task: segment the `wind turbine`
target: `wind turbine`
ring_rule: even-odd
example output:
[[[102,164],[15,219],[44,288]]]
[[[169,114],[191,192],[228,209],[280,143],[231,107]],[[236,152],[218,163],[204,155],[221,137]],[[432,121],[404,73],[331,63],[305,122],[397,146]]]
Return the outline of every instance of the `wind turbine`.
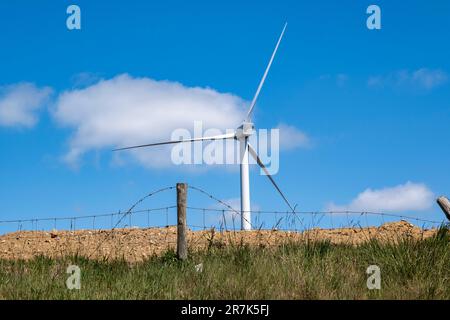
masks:
[[[209,141],[229,139],[234,139],[240,142],[240,179],[241,201],[241,230],[252,230],[251,221],[250,188],[249,179],[249,154],[254,158],[288,206],[294,213],[295,211],[259,157],[256,151],[249,142],[249,137],[255,133],[255,127],[252,121],[252,114],[258,98],[277,51],[286,29],[287,23],[285,24],[270,59],[250,106],[245,119],[235,132],[221,135],[200,137],[191,139],[167,141],[121,148],[112,151],[116,151],[155,146],[182,143],[201,141]]]

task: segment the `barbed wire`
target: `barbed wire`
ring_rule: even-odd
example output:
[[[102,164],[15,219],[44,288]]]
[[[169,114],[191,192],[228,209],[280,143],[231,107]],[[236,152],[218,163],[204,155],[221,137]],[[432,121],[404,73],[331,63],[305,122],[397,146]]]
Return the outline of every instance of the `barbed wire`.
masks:
[[[270,211],[264,210],[252,210],[251,214],[280,214],[293,215],[301,224],[303,229],[305,227],[303,221],[297,216],[298,214],[303,215],[351,215],[359,215],[363,216],[364,215],[367,220],[367,215],[379,216],[383,218],[386,217],[390,217],[402,219],[413,220],[419,222],[423,222],[435,224],[440,224],[444,223],[444,220],[440,221],[436,221],[420,218],[402,215],[378,212],[366,211],[335,210],[337,211],[309,211],[283,210],[285,211],[275,210]],[[217,198],[206,191],[198,187],[188,185],[188,188],[195,190],[205,195],[220,204],[228,208],[229,209],[201,208],[188,206],[187,209],[196,210],[201,210],[202,212],[213,211],[222,212],[223,215],[226,212],[234,212],[251,225],[252,229],[254,228],[253,223],[245,218],[243,218],[241,212],[231,206],[227,203]],[[283,218],[282,218],[276,223],[279,224]],[[225,221],[225,216],[223,220]]]
[[[116,224],[112,226],[111,230],[114,230],[124,219],[127,215],[136,214],[147,214],[163,212],[166,214],[166,224],[160,226],[168,226],[168,210],[177,208],[176,204],[169,206],[159,207],[123,212],[119,211],[110,213],[75,216],[56,217],[36,218],[9,220],[0,220],[0,225],[11,224],[18,224],[33,223],[32,230],[38,222],[53,221],[67,221],[72,222],[72,226],[69,230],[75,230],[75,222],[79,220],[95,219],[109,217],[121,216],[121,218]],[[440,221],[421,218],[412,216],[379,212],[361,211],[296,211],[296,213],[304,215],[315,216],[331,215],[338,216],[350,215],[357,216],[364,216],[368,215],[395,218],[405,220],[413,220],[419,222],[434,224],[440,224],[444,222],[444,220]],[[241,215],[239,211],[235,209],[220,209],[208,207],[196,207],[188,206],[185,208],[193,212],[200,211],[205,214],[221,214],[231,212]],[[252,210],[251,213],[256,215],[263,214],[290,214],[292,211],[268,210]],[[203,227],[206,227],[206,222],[203,220]],[[150,226],[150,221],[146,221],[149,228]]]
[[[23,219],[9,220],[0,220],[0,224],[13,223],[22,223],[40,221],[61,221],[80,220],[94,218],[108,217],[126,214],[120,210],[118,211],[109,213],[99,214],[95,214],[75,216],[56,217],[36,218]],[[137,210],[129,212],[129,214],[147,213],[148,212],[161,211],[176,208],[176,204],[171,206],[167,206],[163,207],[152,208]]]
[[[170,225],[168,210],[176,208],[176,204],[167,206],[135,210],[136,206],[143,202],[144,200],[162,192],[174,189],[176,186],[169,186],[149,193],[137,201],[125,212],[120,211],[101,214],[95,214],[75,216],[35,218],[0,220],[0,225],[11,224],[18,224],[18,230],[22,230],[23,224],[32,223],[31,229],[39,230],[37,226],[39,222],[54,221],[55,230],[57,221],[70,221],[70,230],[76,230],[76,225],[77,221],[82,220],[92,219],[93,230],[95,227],[95,223],[98,218],[111,217],[111,231],[115,230],[122,222],[126,217],[135,214],[145,213],[149,214],[164,211],[166,214],[166,226]],[[384,220],[385,217],[394,218],[405,220],[412,220],[418,222],[434,224],[442,224],[445,220],[439,221],[404,215],[389,213],[366,211],[300,211],[280,210],[252,210],[251,213],[258,215],[265,214],[282,215],[297,214],[306,216],[315,217],[319,216],[319,221],[315,221],[315,224],[320,224],[322,218],[320,216],[324,216],[328,215],[332,218],[334,216],[347,216],[348,221],[350,216],[365,216],[366,220],[368,215],[379,216]],[[225,213],[231,212],[241,217],[242,216],[240,210],[234,208],[229,204],[199,187],[188,185],[189,188],[203,194],[217,203],[225,207],[224,209],[209,207],[199,207],[187,206],[187,209],[193,211],[201,211],[204,215],[212,213],[221,213],[223,217],[221,222],[227,230]],[[245,218],[243,219],[251,225],[252,229],[255,229],[255,224]],[[113,221],[115,216],[120,216],[120,218],[114,225]],[[203,219],[203,228],[206,228],[205,216]],[[148,215],[147,224],[150,228],[150,218]],[[283,218],[275,222],[278,226]],[[130,222],[129,227],[132,227]],[[220,228],[224,227],[221,224]]]
[[[313,215],[342,215],[346,214],[353,215],[374,215],[390,217],[405,219],[410,219],[418,221],[431,223],[438,224],[443,222],[445,220],[439,221],[431,220],[404,215],[392,214],[379,212],[363,211],[295,211],[296,214]],[[276,210],[252,210],[251,213],[256,214],[289,214],[294,212],[288,210],[284,211]],[[198,211],[202,211],[229,212],[236,212],[236,209],[230,210],[223,209],[209,208],[195,207],[187,206],[187,209]]]
[[[154,195],[165,191],[174,189],[176,187],[172,186],[167,187],[157,190],[152,192],[143,197],[134,203],[122,217],[116,224],[112,229],[113,230],[115,229],[126,216],[130,214],[135,207],[146,199]]]
[[[81,253],[89,259],[95,256],[107,259],[113,256],[117,258],[126,255],[133,255],[137,257],[139,249],[143,244],[142,240],[147,239],[149,246],[148,250],[159,250],[163,247],[172,248],[176,247],[176,220],[169,219],[169,214],[175,216],[174,210],[177,205],[169,205],[136,210],[137,206],[147,199],[162,192],[175,189],[174,185],[148,193],[137,201],[126,211],[120,211],[105,213],[74,216],[58,216],[41,218],[9,219],[0,220],[0,227],[7,226],[6,230],[10,229],[10,233],[0,234],[2,243],[6,243],[6,252],[11,252],[19,257],[28,254],[33,254],[33,250],[45,242],[45,247],[39,249],[46,250],[51,254],[66,254],[70,252]],[[390,213],[363,211],[305,211],[275,210],[250,210],[253,216],[250,222],[251,227],[255,232],[282,231],[300,236],[307,235],[309,231],[313,231],[318,227],[324,230],[328,229],[331,221],[331,229],[346,228],[358,229],[370,238],[371,228],[382,222],[368,217],[372,216],[379,217],[384,223],[393,219],[400,219],[415,223],[425,233],[427,229],[425,224],[432,224],[432,228],[443,225],[444,221],[436,221],[419,217]],[[221,233],[230,231],[232,235],[224,233],[225,237],[232,237],[235,231],[239,231],[234,222],[235,217],[241,217],[241,211],[233,206],[202,189],[195,186],[188,186],[189,189],[194,190],[212,200],[213,204],[206,207],[187,206],[188,215],[187,226],[192,232],[199,232],[198,237],[192,236],[191,240],[195,242],[212,239],[215,231]],[[56,230],[57,223],[61,225],[60,221],[70,221],[70,230],[64,229]],[[288,221],[292,214],[302,223],[299,230],[295,224],[295,219]],[[276,236],[277,232],[270,232],[264,241],[268,242]],[[19,232],[13,232],[9,226],[17,223]],[[143,214],[134,221],[138,223],[132,227],[132,216]],[[22,226],[31,224],[31,230],[22,231]],[[48,230],[52,220],[55,232]],[[107,217],[111,217],[111,228],[106,227],[109,223]],[[93,227],[83,228],[91,222]],[[203,221],[197,213],[203,214]],[[215,208],[219,204],[224,208]],[[16,249],[10,250],[12,244]],[[145,213],[148,217],[145,224]],[[157,231],[146,232],[153,229]],[[234,215],[226,215],[230,212]],[[124,220],[129,217],[129,221]]]
[[[137,205],[141,203],[146,199],[151,197],[159,193],[166,191],[171,190],[175,188],[174,186],[168,186],[149,193],[137,201],[130,207],[126,213],[122,215],[122,216],[119,220],[114,226],[111,230],[111,231],[108,235],[104,240],[105,241],[111,236],[112,236],[114,231],[116,228],[122,221],[126,216],[130,215],[133,210]],[[96,250],[97,251],[98,251],[102,244],[100,242]],[[90,255],[87,257],[89,258],[92,256]]]
[[[217,198],[206,191],[200,188],[194,186],[188,185],[188,188],[192,189],[205,195],[211,199],[224,206],[228,208],[227,212],[228,211],[231,211],[230,210],[238,215],[250,225],[253,230],[253,226],[251,221],[244,217],[243,216],[241,212],[235,209],[229,204]],[[226,223],[226,220],[224,216],[223,222]],[[222,210],[223,214],[226,210]]]
[[[201,188],[190,185],[188,185],[188,188],[192,189],[201,193],[220,204],[228,208],[229,210],[222,210],[223,216],[225,212],[230,210],[238,215],[239,216],[246,222],[250,225],[253,230],[256,226],[250,221],[247,218],[243,217],[242,213],[236,209],[235,209],[229,204],[219,199],[208,192]],[[294,211],[290,211],[286,214],[293,214],[294,216],[302,225],[303,227],[303,222],[297,216],[296,212]],[[224,215],[223,220],[223,222],[226,223],[226,220]],[[254,213],[254,211],[250,211],[250,213]],[[280,220],[278,223],[281,223],[281,218]],[[256,228],[261,228],[261,226],[260,226]],[[234,220],[233,218],[233,222],[234,224]],[[227,227],[225,224],[225,228]]]

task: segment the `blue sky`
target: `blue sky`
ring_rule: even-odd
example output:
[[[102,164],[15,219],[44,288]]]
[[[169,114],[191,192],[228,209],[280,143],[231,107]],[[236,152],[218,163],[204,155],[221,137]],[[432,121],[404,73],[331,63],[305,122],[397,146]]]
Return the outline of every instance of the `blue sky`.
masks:
[[[185,87],[209,88],[220,94],[229,93],[247,102],[251,100],[284,22],[288,20],[288,28],[257,105],[254,120],[259,128],[273,128],[283,123],[308,137],[309,145],[281,152],[277,181],[291,201],[298,204],[300,210],[323,210],[329,208],[354,208],[366,204],[387,211],[442,221],[443,215],[434,203],[435,195],[450,194],[449,149],[450,91],[450,3],[446,1],[273,1],[79,1],[1,1],[0,9],[0,219],[77,215],[123,210],[149,191],[181,181],[205,188],[219,198],[231,200],[239,198],[239,171],[220,168],[152,167],[131,159],[121,162],[113,157],[109,141],[88,147],[90,141],[83,141],[84,150],[75,167],[65,161],[76,139],[103,140],[103,136],[77,136],[77,130],[89,121],[80,114],[75,95],[59,114],[63,95],[90,88],[102,80],[108,82],[126,73],[129,81],[147,78],[157,82],[164,80],[181,83]],[[31,118],[12,123],[2,119],[1,105],[12,91],[24,89],[24,82],[30,86],[31,104],[41,102],[31,112]],[[252,202],[260,209],[286,209],[282,200],[266,179],[254,168],[251,175]],[[66,8],[73,3],[81,7],[82,29],[69,31],[66,27]],[[382,30],[368,30],[366,9],[372,3],[381,7]],[[173,194],[146,203],[143,207],[173,204]],[[417,193],[417,209],[401,205]],[[204,206],[213,205],[207,200],[193,195],[192,202]],[[106,104],[100,107],[99,112],[110,112]],[[122,109],[125,123],[129,105]],[[89,118],[96,106],[89,106]],[[112,130],[119,124],[110,122]]]

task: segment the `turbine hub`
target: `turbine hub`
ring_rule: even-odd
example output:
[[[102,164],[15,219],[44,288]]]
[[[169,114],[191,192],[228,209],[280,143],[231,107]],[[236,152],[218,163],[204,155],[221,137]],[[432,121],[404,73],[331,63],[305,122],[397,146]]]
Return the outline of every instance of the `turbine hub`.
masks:
[[[244,121],[237,129],[236,132],[236,137],[237,139],[241,139],[246,138],[254,134],[255,130],[254,124],[251,122]]]

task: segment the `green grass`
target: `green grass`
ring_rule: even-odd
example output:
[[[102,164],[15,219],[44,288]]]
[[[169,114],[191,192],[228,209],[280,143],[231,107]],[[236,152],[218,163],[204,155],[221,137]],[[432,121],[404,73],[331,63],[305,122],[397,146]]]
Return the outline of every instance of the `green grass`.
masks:
[[[141,263],[131,265],[123,261],[105,262],[88,260],[80,257],[68,257],[56,260],[42,257],[29,261],[14,261],[0,260],[0,299],[7,299],[450,299],[450,242],[448,231],[443,228],[435,238],[419,241],[404,241],[398,244],[387,244],[374,241],[357,247],[342,245],[333,245],[327,242],[290,243],[276,249],[250,248],[242,245],[224,249],[213,245],[208,250],[200,252],[190,252],[190,258],[184,262],[178,261],[173,252],[168,252],[162,257],[155,257]],[[67,278],[66,269],[71,263],[81,267],[81,290],[67,290],[65,283]],[[381,290],[368,290],[366,284],[367,279],[366,268],[374,264],[381,268]],[[196,272],[194,266],[203,262],[203,273]]]

